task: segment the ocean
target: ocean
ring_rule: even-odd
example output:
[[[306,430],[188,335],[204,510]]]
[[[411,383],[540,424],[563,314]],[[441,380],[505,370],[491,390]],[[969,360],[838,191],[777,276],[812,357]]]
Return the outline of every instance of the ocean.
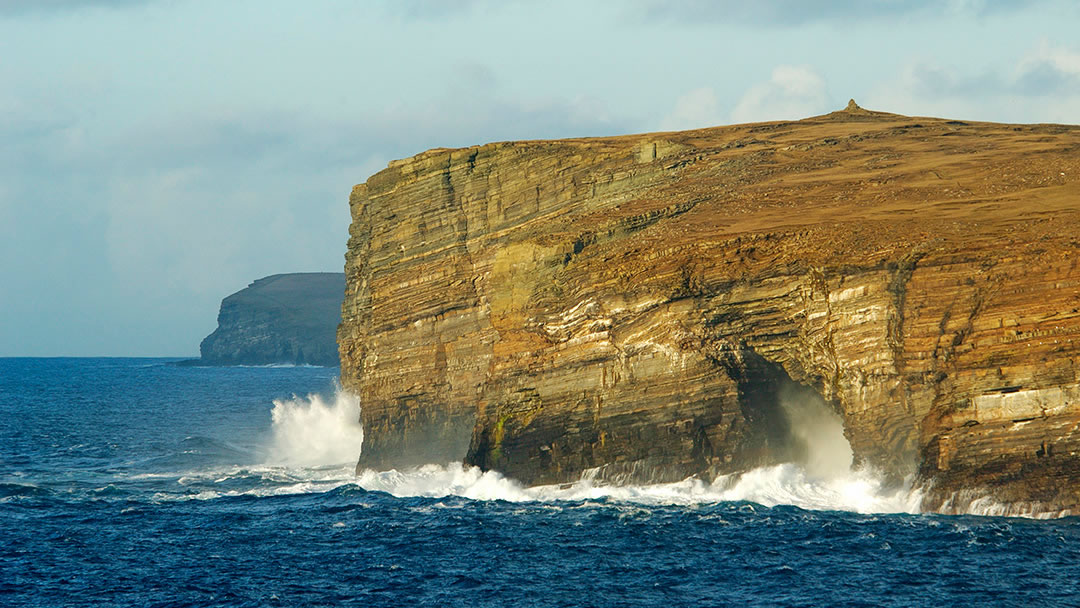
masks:
[[[526,488],[508,479],[452,463],[435,463],[412,471],[353,472],[363,432],[357,421],[360,403],[336,389],[337,368],[301,367],[202,368],[173,366],[168,359],[0,359],[0,606],[517,606],[1080,606],[1080,520],[917,513],[917,492],[887,487],[868,471],[823,476],[796,465],[769,467],[711,485],[696,480],[650,486],[597,487],[585,479],[569,486]]]

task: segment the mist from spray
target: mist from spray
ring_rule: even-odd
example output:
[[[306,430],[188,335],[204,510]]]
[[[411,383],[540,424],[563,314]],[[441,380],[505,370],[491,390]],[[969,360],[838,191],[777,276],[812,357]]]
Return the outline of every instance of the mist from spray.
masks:
[[[594,483],[595,471],[586,471],[576,483],[527,487],[494,471],[485,471],[460,463],[436,463],[399,471],[363,471],[355,478],[352,471],[362,445],[363,429],[359,421],[360,399],[339,389],[329,401],[318,394],[275,401],[272,413],[272,436],[267,451],[266,465],[286,468],[291,476],[308,483],[315,479],[321,488],[354,483],[367,490],[384,492],[403,497],[429,497],[458,496],[479,500],[503,500],[515,502],[575,501],[605,499],[643,504],[695,504],[724,501],[746,501],[769,506],[785,504],[804,508],[864,512],[917,512],[918,497],[905,488],[887,487],[882,477],[869,470],[852,471],[852,451],[844,435],[842,419],[810,390],[792,383],[781,391],[781,404],[791,431],[791,445],[786,446],[793,461],[718,478],[710,483],[694,478],[675,483],[612,486]],[[308,487],[302,484],[275,491],[290,491]]]
[[[780,404],[787,418],[793,444],[794,462],[803,467],[809,477],[823,479],[844,477],[851,473],[853,461],[853,452],[845,435],[842,417],[826,404],[823,399],[810,389],[790,382],[782,386],[779,394]]]
[[[578,482],[567,484],[527,487],[493,471],[485,471],[459,463],[433,464],[401,471],[362,471],[356,481],[363,488],[403,497],[429,497],[460,496],[477,500],[502,500],[514,502],[542,502],[608,500],[650,505],[687,505],[731,501],[746,501],[768,506],[789,505],[818,510],[844,510],[865,513],[917,512],[922,496],[906,487],[887,484],[883,476],[870,469],[852,470],[853,452],[844,434],[842,418],[810,389],[788,382],[780,391],[780,403],[790,429],[790,445],[781,446],[792,462],[753,469],[743,473],[719,477],[710,483],[694,478],[673,483],[630,485],[594,484],[595,471],[586,471]]]
[[[339,389],[331,398],[315,395],[273,401],[271,438],[266,448],[265,466],[206,472],[215,487],[193,498],[213,498],[221,495],[319,492],[354,483],[365,490],[385,492],[400,497],[435,497],[458,496],[475,500],[503,500],[513,502],[542,502],[610,500],[643,505],[689,505],[722,502],[749,502],[766,506],[789,505],[812,510],[841,510],[862,513],[919,513],[922,494],[908,484],[887,483],[885,476],[869,467],[853,468],[853,452],[844,434],[842,418],[812,390],[789,381],[780,390],[780,403],[790,429],[789,462],[720,477],[710,483],[693,477],[676,483],[613,486],[593,483],[596,471],[586,471],[576,483],[527,487],[494,471],[485,471],[459,462],[434,464],[403,470],[353,472],[363,442],[359,399]],[[947,512],[1035,517],[1048,516],[1038,510],[1010,509],[984,497],[948,506]],[[216,489],[224,480],[254,476],[262,480],[252,488],[223,492]]]

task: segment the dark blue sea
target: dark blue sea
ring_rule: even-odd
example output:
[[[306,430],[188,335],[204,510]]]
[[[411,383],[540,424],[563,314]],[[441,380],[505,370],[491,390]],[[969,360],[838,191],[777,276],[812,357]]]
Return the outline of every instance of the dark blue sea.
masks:
[[[222,368],[176,367],[161,359],[0,359],[0,606],[615,606],[1080,606],[1080,521],[911,513],[911,496],[886,492],[865,474],[827,482],[784,464],[720,486],[696,482],[622,488],[594,487],[586,480],[568,487],[525,488],[499,476],[446,462],[402,472],[352,472],[363,434],[356,421],[360,404],[336,390],[337,369],[304,367]]]

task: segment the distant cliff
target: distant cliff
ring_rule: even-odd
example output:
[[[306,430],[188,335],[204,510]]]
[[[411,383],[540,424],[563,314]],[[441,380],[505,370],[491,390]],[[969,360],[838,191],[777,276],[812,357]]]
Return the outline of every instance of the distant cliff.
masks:
[[[342,273],[294,273],[268,276],[225,298],[219,312],[217,329],[203,340],[200,346],[201,359],[197,363],[209,365],[257,365],[283,363],[335,366],[339,364],[335,335],[340,318],[345,282]]]
[[[456,150],[437,149],[396,162],[354,189],[340,348],[342,384],[361,396],[365,438],[359,466],[381,468],[459,459],[533,483],[565,482],[592,468],[599,479],[653,481],[714,477],[785,459],[796,441],[780,403],[785,392],[809,389],[839,413],[857,460],[900,478],[913,474],[926,492],[925,508],[949,510],[988,496],[1016,510],[1080,510],[1080,128],[1056,125],[1008,125],[910,117],[866,111],[853,104],[845,110],[804,120],[608,138],[497,143]]]

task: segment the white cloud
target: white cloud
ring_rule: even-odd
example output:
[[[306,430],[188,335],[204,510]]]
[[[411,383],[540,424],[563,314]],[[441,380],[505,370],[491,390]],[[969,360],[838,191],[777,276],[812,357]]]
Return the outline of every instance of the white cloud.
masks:
[[[1061,86],[1073,88],[1075,93],[1080,93],[1080,53],[1064,47],[1054,46],[1043,40],[1035,50],[1029,53],[1018,63],[1014,79],[1017,84],[1022,86],[1026,84],[1041,84],[1055,90]]]
[[[86,9],[104,8],[117,9],[149,3],[153,0],[0,0],[0,15],[17,15],[33,13],[59,12]]]
[[[660,123],[660,129],[666,131],[693,129],[713,126],[725,122],[720,112],[716,92],[710,87],[701,87],[690,91],[678,98],[671,113],[662,119]]]
[[[660,130],[682,130],[708,127],[723,124],[795,119],[823,113],[829,110],[827,90],[825,79],[810,67],[782,65],[774,68],[768,81],[753,85],[744,93],[728,115],[723,114],[717,91],[711,87],[702,87],[691,90],[678,98],[671,112],[660,121]]]
[[[752,86],[742,97],[731,113],[731,122],[738,123],[798,119],[823,113],[829,110],[827,93],[825,80],[811,68],[805,67],[781,65],[775,68],[769,81]]]
[[[894,78],[879,85],[866,96],[864,106],[903,114],[1011,122],[1044,122],[1077,123],[1080,118],[1080,52],[1042,42],[1032,50],[1011,61],[1003,62],[981,71],[964,71],[958,67],[927,60],[921,60],[908,65]]]
[[[998,13],[1008,13],[1043,4],[1053,4],[1045,0],[916,0],[782,0],[749,1],[743,0],[681,0],[675,3],[668,0],[639,0],[628,4],[630,14],[640,19],[672,21],[697,24],[734,23],[787,27],[827,21],[846,23],[885,21],[895,22],[905,19],[932,18],[945,16],[982,17]]]

